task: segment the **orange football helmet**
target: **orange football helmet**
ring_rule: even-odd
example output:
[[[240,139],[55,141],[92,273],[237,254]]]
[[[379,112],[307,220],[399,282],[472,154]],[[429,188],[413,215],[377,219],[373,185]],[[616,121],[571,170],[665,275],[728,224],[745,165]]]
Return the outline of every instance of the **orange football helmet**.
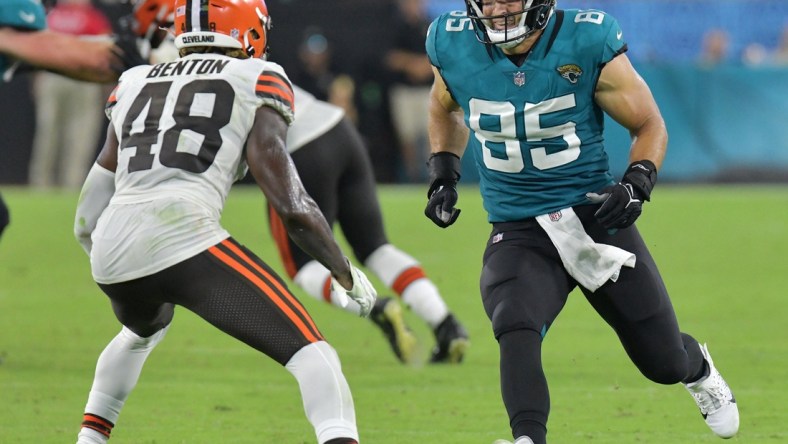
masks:
[[[178,49],[195,46],[212,46],[243,49],[250,57],[266,58],[268,48],[267,33],[271,26],[271,20],[264,0],[175,0],[175,44]]]
[[[132,30],[137,36],[150,41],[153,47],[157,47],[161,39],[161,29],[169,29],[173,26],[174,17],[173,13],[174,9],[173,0],[136,0],[133,4],[133,11]]]

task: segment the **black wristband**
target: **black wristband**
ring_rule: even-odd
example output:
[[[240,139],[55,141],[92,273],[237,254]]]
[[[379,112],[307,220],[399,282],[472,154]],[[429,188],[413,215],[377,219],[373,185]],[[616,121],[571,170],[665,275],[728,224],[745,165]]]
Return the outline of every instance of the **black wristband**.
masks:
[[[428,197],[430,197],[433,191],[440,186],[445,185],[455,186],[460,178],[461,162],[460,157],[453,153],[445,151],[435,153],[431,154],[427,162],[428,170],[430,181],[430,187],[428,191]]]
[[[623,176],[622,183],[629,183],[638,194],[638,197],[645,201],[649,201],[651,192],[657,180],[657,169],[653,162],[647,159],[636,161],[631,163]]]

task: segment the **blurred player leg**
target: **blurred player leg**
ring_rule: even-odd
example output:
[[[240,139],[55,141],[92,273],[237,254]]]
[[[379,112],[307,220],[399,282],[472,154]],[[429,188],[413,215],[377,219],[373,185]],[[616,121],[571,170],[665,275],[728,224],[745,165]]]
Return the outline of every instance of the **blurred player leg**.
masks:
[[[0,238],[3,232],[10,222],[10,213],[8,208],[3,199],[0,193]]]
[[[431,358],[431,362],[461,362],[469,344],[467,332],[450,312],[438,289],[427,276],[417,260],[388,242],[374,180],[371,162],[359,134],[346,119],[338,125],[332,136],[337,138],[332,145],[344,147],[348,157],[347,165],[338,182],[339,198],[338,221],[346,238],[351,246],[357,259],[363,263],[419,317],[426,322],[436,335],[437,344]]]

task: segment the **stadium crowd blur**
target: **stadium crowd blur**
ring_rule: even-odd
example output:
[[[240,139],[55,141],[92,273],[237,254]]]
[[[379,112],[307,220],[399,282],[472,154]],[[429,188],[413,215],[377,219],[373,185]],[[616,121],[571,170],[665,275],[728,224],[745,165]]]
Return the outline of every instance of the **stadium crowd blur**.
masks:
[[[671,146],[681,143],[681,148],[669,151],[664,179],[681,181],[694,180],[761,180],[788,181],[788,130],[783,121],[788,112],[788,0],[630,0],[558,0],[558,8],[597,8],[615,16],[622,25],[629,47],[628,55],[651,86],[662,107],[671,137]],[[403,107],[399,90],[424,91],[431,81],[419,68],[424,59],[423,42],[427,22],[444,11],[464,9],[463,0],[267,0],[273,23],[270,59],[282,65],[295,83],[319,97],[344,107],[367,141],[378,183],[424,182],[421,166],[428,150],[423,126],[397,123]],[[0,184],[33,184],[28,174],[36,123],[31,76],[24,74],[0,86]],[[119,17],[129,10],[128,0],[91,0],[116,26]],[[622,154],[628,145],[626,135],[606,133],[607,142],[621,144]],[[747,143],[746,151],[731,143],[733,130]],[[410,93],[404,103],[418,108],[418,97]],[[472,181],[475,173],[463,165],[463,176]],[[726,166],[735,164],[742,171],[734,171]],[[695,170],[686,169],[685,164],[692,163]]]

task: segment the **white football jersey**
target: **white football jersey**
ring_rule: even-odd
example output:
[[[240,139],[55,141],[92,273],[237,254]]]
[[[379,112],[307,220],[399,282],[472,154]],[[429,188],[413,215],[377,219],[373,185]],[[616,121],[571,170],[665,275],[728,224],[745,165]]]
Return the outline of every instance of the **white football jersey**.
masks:
[[[341,107],[319,100],[311,94],[295,85],[293,87],[296,104],[295,119],[288,131],[286,144],[289,152],[293,152],[327,132],[339,123],[345,113]]]
[[[101,283],[121,282],[149,275],[196,255],[230,236],[219,224],[224,203],[234,181],[243,177],[246,172],[244,149],[258,107],[268,106],[278,111],[289,124],[294,118],[294,99],[291,84],[280,65],[258,59],[237,59],[215,54],[192,54],[168,63],[135,67],[122,75],[107,104],[107,114],[119,141],[118,162],[115,177],[115,193],[101,217],[93,234],[91,261],[94,279]]]

